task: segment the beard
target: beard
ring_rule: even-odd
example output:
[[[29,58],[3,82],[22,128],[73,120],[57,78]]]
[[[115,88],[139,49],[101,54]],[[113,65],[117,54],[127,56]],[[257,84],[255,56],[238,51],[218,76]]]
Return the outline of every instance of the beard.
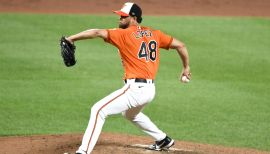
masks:
[[[125,23],[119,23],[119,28],[125,29],[129,27],[129,22]]]

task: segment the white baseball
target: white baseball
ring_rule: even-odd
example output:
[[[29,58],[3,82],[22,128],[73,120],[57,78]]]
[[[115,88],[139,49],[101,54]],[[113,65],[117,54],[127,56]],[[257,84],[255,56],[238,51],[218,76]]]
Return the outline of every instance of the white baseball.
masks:
[[[183,81],[181,82],[188,83],[190,80],[186,77],[188,76],[183,75],[185,76],[182,76],[181,80]]]

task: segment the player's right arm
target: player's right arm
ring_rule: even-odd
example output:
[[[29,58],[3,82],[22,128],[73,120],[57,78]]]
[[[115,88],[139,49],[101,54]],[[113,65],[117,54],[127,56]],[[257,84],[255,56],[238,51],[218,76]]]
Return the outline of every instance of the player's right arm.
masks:
[[[191,76],[189,64],[189,57],[187,49],[184,43],[174,38],[173,39],[170,45],[170,48],[175,49],[178,53],[182,61],[183,67],[183,68],[181,75],[181,79],[183,75],[187,76],[189,79]]]
[[[170,49],[175,49],[180,57],[182,61],[183,67],[182,71],[180,75],[180,79],[182,79],[183,76],[185,76],[189,78],[191,77],[190,69],[189,64],[189,57],[188,53],[187,48],[186,48],[184,43],[171,36],[167,35],[160,31],[156,31],[159,35],[160,41],[159,41],[161,49],[162,48],[167,49],[172,48]]]
[[[108,37],[108,31],[105,29],[90,29],[85,31],[84,31],[74,35],[72,35],[66,38],[66,39],[72,43],[74,43],[76,41],[80,40],[91,39],[99,37],[100,38],[107,39]]]

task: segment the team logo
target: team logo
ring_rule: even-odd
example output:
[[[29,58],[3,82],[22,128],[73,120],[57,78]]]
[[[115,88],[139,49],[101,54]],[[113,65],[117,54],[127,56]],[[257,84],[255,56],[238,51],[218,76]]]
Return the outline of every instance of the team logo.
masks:
[[[133,36],[134,35],[136,39],[139,39],[145,36],[147,37],[151,37],[152,36],[152,32],[149,30],[138,30],[135,32],[133,32]]]

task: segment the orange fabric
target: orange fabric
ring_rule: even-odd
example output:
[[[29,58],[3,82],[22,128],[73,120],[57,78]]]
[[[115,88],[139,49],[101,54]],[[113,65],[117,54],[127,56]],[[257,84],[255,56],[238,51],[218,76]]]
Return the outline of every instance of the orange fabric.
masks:
[[[155,79],[159,64],[159,48],[163,48],[168,50],[171,43],[173,39],[171,36],[165,34],[158,30],[153,30],[149,28],[145,27],[137,26],[132,26],[126,29],[115,28],[117,29],[108,29],[108,37],[105,41],[117,47],[119,51],[122,61],[125,73],[123,79],[139,78],[150,79]]]

